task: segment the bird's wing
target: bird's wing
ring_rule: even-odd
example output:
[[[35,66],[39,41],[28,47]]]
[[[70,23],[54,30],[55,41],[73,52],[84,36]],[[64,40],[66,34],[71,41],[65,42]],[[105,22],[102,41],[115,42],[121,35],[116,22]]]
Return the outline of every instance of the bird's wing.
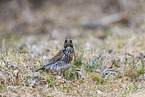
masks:
[[[60,60],[62,59],[60,58],[62,58],[64,54],[62,50],[61,50],[51,59],[50,60],[47,65],[52,64]]]
[[[64,52],[63,54],[63,49],[61,50],[51,59],[50,60],[47,65],[43,66],[43,67],[36,70],[37,71],[45,69],[51,67],[51,65],[55,65],[57,61],[61,60],[62,56],[63,58]]]

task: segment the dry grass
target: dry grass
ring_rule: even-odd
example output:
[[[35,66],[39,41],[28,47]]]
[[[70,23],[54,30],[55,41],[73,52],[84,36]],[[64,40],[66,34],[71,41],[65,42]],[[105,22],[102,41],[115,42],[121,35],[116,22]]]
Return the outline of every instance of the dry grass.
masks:
[[[144,68],[145,63],[144,56],[139,53],[144,54],[144,43],[141,41],[144,41],[144,34],[137,34],[139,35],[125,36],[129,38],[109,38],[114,36],[112,35],[108,36],[108,38],[102,43],[98,45],[100,40],[93,36],[87,38],[88,42],[86,46],[86,38],[81,38],[83,39],[73,37],[75,47],[76,57],[75,62],[73,68],[79,68],[81,73],[84,78],[79,75],[72,69],[66,72],[66,77],[63,76],[53,75],[45,71],[36,72],[34,71],[42,65],[47,63],[51,56],[55,55],[56,51],[58,51],[62,46],[63,40],[59,41],[60,40],[42,41],[47,39],[45,35],[43,39],[35,40],[24,44],[28,44],[23,46],[23,43],[19,43],[21,47],[17,49],[15,48],[9,48],[0,52],[1,55],[0,60],[1,64],[0,77],[1,75],[0,84],[0,91],[1,95],[5,96],[9,95],[10,96],[125,96],[144,91],[145,85],[144,86],[145,81],[145,77],[144,73],[145,67]],[[101,68],[101,72],[99,68],[100,64],[99,60],[96,60],[96,63],[92,67],[87,64],[91,63],[95,57],[101,53],[101,45],[105,47],[103,55],[101,56],[101,60],[102,64]],[[101,73],[90,72],[85,70],[86,68],[92,70],[97,70]],[[106,69],[108,66],[108,74],[102,75],[102,71]],[[134,46],[127,40],[131,40],[132,42],[136,42]],[[140,48],[140,51],[135,50]],[[134,47],[137,45],[138,48]],[[126,46],[123,45],[124,42]]]
[[[144,33],[145,29],[144,0],[117,0],[120,2],[116,2],[114,6],[110,5],[109,1],[105,0],[63,0],[63,2],[60,2],[61,0],[48,1],[41,7],[37,9],[31,9],[31,6],[23,6],[22,9],[18,9],[19,6],[17,5],[16,1],[10,0],[10,4],[12,7],[8,8],[12,17],[7,17],[7,12],[1,15],[6,19],[0,19],[1,23],[0,32],[1,38],[0,42],[2,48],[0,51],[0,96],[95,96],[107,97],[114,96],[139,96],[141,97],[145,95],[145,35]],[[73,66],[70,70],[66,71],[65,77],[64,75],[59,76],[46,71],[35,72],[35,70],[47,63],[49,59],[53,56],[62,48],[65,36],[70,36],[73,40],[74,45],[75,49],[75,61]],[[127,17],[124,18],[126,22],[122,21],[114,22],[109,24],[104,27],[96,29],[85,29],[81,26],[84,24],[95,23],[103,17],[109,16],[115,13],[121,12],[125,10]],[[91,67],[90,63],[101,53],[101,47],[104,47],[103,53],[101,57],[95,61],[95,62]],[[3,20],[7,20],[11,19],[13,20],[4,22]],[[27,3],[27,0],[23,0],[25,1],[20,3]],[[12,6],[11,4],[15,4],[18,6]],[[1,9],[0,9],[1,12],[6,11]],[[22,14],[24,11],[26,15]],[[31,34],[26,35],[28,33],[32,33]],[[77,71],[73,69],[79,69]],[[34,35],[33,33],[38,33]],[[96,73],[98,71],[101,73]],[[58,4],[55,2],[58,1]]]

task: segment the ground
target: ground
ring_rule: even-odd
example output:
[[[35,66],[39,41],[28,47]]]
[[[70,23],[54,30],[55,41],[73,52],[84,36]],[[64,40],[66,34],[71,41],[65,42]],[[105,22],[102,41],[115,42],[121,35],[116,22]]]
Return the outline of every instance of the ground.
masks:
[[[133,0],[133,2],[127,6],[124,3],[124,9],[120,8],[112,12],[112,9],[108,9],[104,8],[105,4],[101,6],[102,3],[98,3],[99,1],[92,0],[91,2],[85,1],[73,2],[69,1],[64,3],[65,4],[59,2],[60,5],[51,2],[44,4],[43,11],[34,11],[35,24],[29,24],[29,26],[25,26],[26,30],[21,33],[17,35],[19,30],[6,37],[2,37],[1,43],[0,58],[0,95],[5,96],[95,96],[106,96],[104,97],[117,96],[137,96],[141,97],[145,96],[145,35],[144,31],[145,31],[144,9],[142,5],[144,1],[140,0],[138,2]],[[64,75],[53,74],[52,72],[48,71],[42,71],[36,72],[35,70],[41,67],[47,63],[63,46],[64,40],[67,36],[71,37],[73,41],[75,52],[75,62],[70,70],[66,71]],[[108,19],[112,21],[105,24]],[[2,32],[6,30],[1,30],[1,34],[5,36]],[[118,17],[118,20],[113,16]],[[41,28],[37,27],[41,25]],[[100,53],[102,55],[98,57]],[[27,34],[23,33],[26,31]],[[82,7],[82,2],[84,4]],[[97,59],[94,61],[95,57]],[[106,9],[108,13],[106,13]]]

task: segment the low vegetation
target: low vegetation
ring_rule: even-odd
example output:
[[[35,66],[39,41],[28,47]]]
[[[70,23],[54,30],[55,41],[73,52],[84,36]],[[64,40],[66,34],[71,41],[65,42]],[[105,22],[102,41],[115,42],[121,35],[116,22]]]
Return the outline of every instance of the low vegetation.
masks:
[[[66,71],[65,75],[60,75],[60,76],[49,71],[43,71],[35,72],[35,70],[42,66],[46,64],[50,58],[56,54],[61,48],[63,44],[63,40],[48,40],[45,35],[43,38],[35,39],[31,42],[26,38],[20,39],[19,43],[15,43],[15,48],[10,47],[7,49],[1,50],[0,55],[0,94],[4,96],[54,96],[129,96],[137,93],[141,93],[141,95],[145,95],[145,94],[140,92],[144,92],[145,86],[145,55],[144,48],[145,50],[144,43],[145,39],[143,34],[133,35],[121,34],[120,36],[118,33],[117,38],[112,35],[108,36],[105,40],[100,40],[94,36],[78,38],[79,37],[72,37],[75,47],[75,61],[73,66],[70,70]],[[102,50],[102,46],[104,47],[102,55],[99,58],[98,56]],[[98,57],[93,64],[92,63],[95,57]],[[22,43],[21,40],[28,40]]]
[[[27,96],[29,97],[34,96],[56,96],[61,97],[65,96],[98,97],[122,97],[130,96],[145,97],[145,26],[145,1],[143,0],[0,0],[0,71],[0,97]],[[75,61],[72,67],[62,75],[59,75],[54,72],[42,70],[38,72],[34,71],[46,64],[62,47],[64,40],[67,36],[71,37],[73,41],[75,52]]]

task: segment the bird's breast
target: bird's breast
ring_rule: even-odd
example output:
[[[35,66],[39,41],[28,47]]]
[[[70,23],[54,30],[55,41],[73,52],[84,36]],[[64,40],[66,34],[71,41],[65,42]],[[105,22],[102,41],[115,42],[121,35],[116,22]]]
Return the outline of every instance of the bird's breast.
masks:
[[[64,61],[67,63],[73,63],[74,57],[74,49],[70,47],[68,47],[64,53]]]

